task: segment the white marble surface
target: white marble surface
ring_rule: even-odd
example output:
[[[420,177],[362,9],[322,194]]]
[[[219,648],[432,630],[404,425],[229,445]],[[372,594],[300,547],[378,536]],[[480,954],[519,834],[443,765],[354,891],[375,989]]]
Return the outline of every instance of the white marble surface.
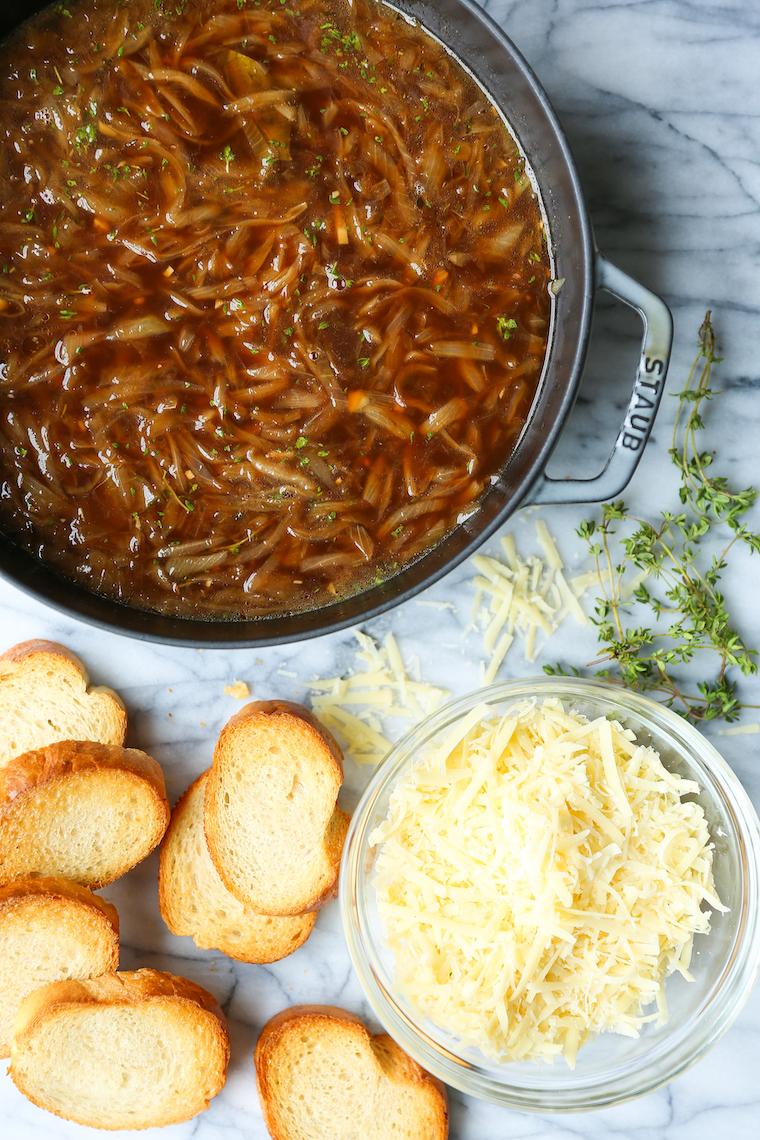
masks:
[[[545,85],[571,140],[602,252],[662,295],[673,308],[677,336],[669,390],[679,388],[693,356],[696,333],[706,308],[711,308],[725,360],[719,373],[724,394],[709,416],[709,442],[719,453],[719,467],[738,485],[760,482],[757,446],[760,412],[757,252],[760,241],[760,117],[756,95],[760,61],[760,8],[752,0],[493,0],[484,5],[517,43]],[[240,706],[222,691],[233,679],[245,679],[256,697],[306,698],[303,680],[344,671],[355,661],[351,631],[296,645],[264,650],[195,650],[153,646],[96,630],[44,607],[0,580],[0,645],[37,637],[58,638],[84,658],[95,682],[111,684],[122,693],[130,713],[129,743],[153,754],[163,764],[172,801],[209,764],[218,730]],[[118,905],[122,921],[124,969],[151,966],[189,976],[216,994],[229,1018],[233,1054],[226,1087],[201,1118],[161,1131],[166,1140],[264,1140],[266,1134],[256,1098],[252,1053],[262,1023],[290,1002],[330,1002],[371,1019],[345,952],[336,903],[325,908],[307,945],[290,959],[267,968],[237,964],[214,952],[198,952],[189,938],[172,937],[159,918],[156,902],[157,859],[153,857],[104,893]],[[757,989],[732,1029],[707,1057],[668,1087],[635,1102],[589,1115],[524,1115],[455,1094],[451,1095],[452,1140],[502,1140],[504,1136],[552,1139],[608,1137],[688,1140],[756,1140],[760,1134],[760,993]],[[600,307],[582,397],[552,466],[553,473],[591,473],[606,457],[630,386],[640,329],[627,311],[608,302]],[[470,567],[463,565],[422,597],[366,626],[376,637],[393,629],[405,654],[419,654],[424,677],[459,694],[477,686],[481,641],[477,633],[461,638],[471,609]],[[675,476],[666,451],[675,403],[666,400],[641,470],[626,496],[643,513],[675,505]],[[15,1140],[96,1135],[29,1105],[3,1074],[0,1078],[0,1135]],[[760,645],[759,562],[738,551],[723,585],[748,643]],[[582,666],[594,657],[594,632],[565,628],[533,666],[509,657],[499,676],[527,674],[558,658]],[[710,733],[760,806],[760,736],[720,736]],[[594,508],[547,508],[543,514],[568,561],[582,553],[573,528]],[[369,775],[348,760],[344,803],[350,810]],[[514,519],[518,544],[533,551],[534,516]],[[760,684],[754,679],[741,683],[744,699],[760,704]],[[419,604],[430,600],[454,604],[442,610]]]

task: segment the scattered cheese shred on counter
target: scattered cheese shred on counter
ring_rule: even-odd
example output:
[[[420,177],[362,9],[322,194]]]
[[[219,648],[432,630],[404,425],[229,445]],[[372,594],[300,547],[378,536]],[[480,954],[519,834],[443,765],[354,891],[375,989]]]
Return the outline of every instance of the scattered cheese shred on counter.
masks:
[[[564,564],[544,521],[540,519],[536,523],[537,539],[544,555],[544,561],[532,554],[525,561],[518,555],[513,534],[506,534],[501,540],[506,562],[484,555],[475,555],[472,560],[478,575],[471,583],[477,590],[469,630],[479,621],[484,626],[484,645],[487,661],[481,668],[481,684],[491,684],[517,634],[524,638],[524,653],[526,660],[533,661],[537,654],[536,637],[539,632],[547,637],[571,614],[579,625],[588,625],[588,620],[578,601],[591,586],[599,586],[609,579],[608,572],[591,571],[568,580],[563,575]],[[487,608],[482,605],[484,594],[488,596]]]
[[[321,722],[336,734],[352,759],[361,764],[378,764],[384,757],[392,745],[382,729],[385,718],[398,718],[415,723],[434,711],[451,695],[448,691],[423,682],[420,677],[419,660],[414,657],[411,664],[415,677],[410,677],[404,664],[396,641],[391,633],[387,634],[382,647],[362,631],[355,631],[361,648],[355,656],[368,668],[343,678],[317,679],[307,684],[317,694],[311,697],[312,710]]]
[[[693,935],[708,933],[710,913],[701,904],[724,912],[712,880],[712,847],[702,807],[680,799],[699,787],[667,771],[655,750],[637,744],[632,732],[603,717],[590,721],[551,699],[540,705],[525,701],[500,717],[482,703],[456,724],[442,742],[428,749],[391,795],[388,819],[373,831],[370,842],[379,846],[374,870],[378,908],[395,961],[395,981],[402,995],[426,1017],[494,1061],[550,1061],[561,1053],[573,1068],[578,1047],[604,1030],[636,1037],[643,1022],[668,1020],[663,978],[676,969],[688,980]],[[642,1013],[654,1001],[657,1012]]]

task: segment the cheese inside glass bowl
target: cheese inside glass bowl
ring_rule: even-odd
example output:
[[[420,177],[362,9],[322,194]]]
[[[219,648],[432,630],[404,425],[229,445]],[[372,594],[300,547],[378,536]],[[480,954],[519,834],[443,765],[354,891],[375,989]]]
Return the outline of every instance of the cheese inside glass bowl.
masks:
[[[686,1070],[710,1049],[739,1013],[760,970],[760,823],[745,791],[725,762],[699,732],[663,706],[613,686],[579,679],[538,678],[497,684],[448,704],[415,728],[391,750],[366,792],[354,816],[343,854],[341,908],[350,955],[372,1008],[384,1027],[420,1064],[453,1087],[494,1102],[540,1112],[581,1110],[613,1104],[650,1092]],[[555,1018],[559,1029],[552,1039],[518,1032],[530,1013],[529,996],[563,978],[564,991],[550,996],[564,1010],[597,1012],[594,971],[611,946],[613,971],[632,975],[659,939],[668,974],[658,1001],[657,975],[629,990],[643,1000],[625,1007],[613,1033],[589,1017],[590,1031],[577,1033],[578,1017]],[[517,791],[480,778],[495,765],[516,710],[541,710],[547,700],[553,727],[534,716],[534,730],[574,734],[597,760],[588,764],[590,790],[562,784],[566,749],[540,757]],[[641,930],[609,921],[600,939],[573,938],[573,913],[584,896],[594,911],[637,915]],[[442,818],[447,826],[456,817],[456,827],[444,829],[444,845],[453,834],[462,856],[458,876],[448,867],[432,875],[430,859]],[[634,838],[624,844],[630,865],[613,879],[601,873],[596,887],[593,870],[618,857],[621,828]],[[561,805],[549,824],[521,795],[534,782],[542,800]],[[480,751],[471,753],[473,768],[462,769],[457,741],[469,724],[469,741],[481,734]],[[499,976],[509,976],[513,1001],[500,1006],[501,1027],[490,995]],[[397,902],[414,900],[418,888],[419,910],[440,913],[437,923],[415,923]],[[460,971],[459,944],[467,957],[468,980],[451,996],[441,984],[450,970],[454,988]],[[522,942],[499,917],[522,910],[529,916]],[[617,780],[611,753],[615,751],[635,777]],[[482,724],[503,726],[491,754]],[[593,743],[585,740],[581,718],[598,724]],[[538,866],[550,869],[551,890],[535,878]],[[502,828],[510,842],[481,845]],[[669,830],[680,816],[685,822],[677,842]],[[612,906],[603,905],[610,882],[618,894]],[[397,867],[403,843],[414,853]],[[472,939],[483,963],[473,970]],[[701,900],[701,907],[684,905],[690,892]],[[441,1011],[461,1010],[455,1025]],[[523,1042],[516,1051],[505,1048],[506,1038]],[[477,1029],[471,1041],[461,1034],[468,1024]],[[653,869],[638,873],[644,854]],[[662,928],[677,931],[671,946]],[[480,989],[472,980],[481,974],[488,980]],[[455,882],[442,900],[441,883]],[[596,830],[596,847],[583,837]]]

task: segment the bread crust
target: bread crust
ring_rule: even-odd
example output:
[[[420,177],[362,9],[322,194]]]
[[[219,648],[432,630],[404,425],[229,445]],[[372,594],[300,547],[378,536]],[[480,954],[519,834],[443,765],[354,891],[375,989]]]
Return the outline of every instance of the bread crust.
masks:
[[[170,814],[162,769],[154,759],[140,751],[88,741],[62,741],[14,758],[0,773],[0,882],[29,877],[37,867],[18,865],[18,845],[14,846],[9,837],[12,820],[23,822],[25,810],[41,790],[85,773],[92,773],[94,777],[116,771],[127,774],[129,778],[148,790],[153,806],[152,831],[144,836],[148,845],[130,854],[120,866],[118,874],[97,878],[83,873],[80,880],[93,889],[99,889],[124,874],[144,858],[160,841],[168,825]]]
[[[301,704],[281,699],[250,702],[231,717],[220,734],[219,743],[227,733],[234,733],[239,725],[255,715],[274,716],[278,714],[291,715],[301,720],[322,737],[331,752],[339,772],[341,781],[343,777],[343,753],[335,737],[316,717],[311,711]]]
[[[148,968],[143,968],[137,971],[110,972],[93,979],[80,981],[68,979],[47,984],[26,998],[19,1009],[14,1027],[14,1038],[26,1032],[48,1011],[66,1005],[134,1005],[156,998],[174,998],[192,1001],[214,1016],[226,1033],[227,1025],[225,1015],[213,995],[189,979]]]
[[[5,684],[23,682],[24,678],[46,667],[66,680],[77,695],[84,696],[100,705],[108,725],[108,743],[123,745],[127,729],[127,712],[123,701],[116,691],[107,686],[91,686],[88,672],[84,664],[78,656],[60,643],[41,639],[33,639],[14,645],[0,654],[0,696]],[[49,736],[45,743],[51,742]]]
[[[0,773],[0,820],[6,808],[20,795],[67,776],[90,770],[94,771],[115,768],[130,772],[146,781],[165,804],[168,822],[168,803],[162,769],[153,758],[138,750],[88,741],[62,741],[15,757]]]
[[[60,643],[42,639],[31,639],[15,645],[0,654],[0,681],[6,676],[6,671],[3,667],[2,662],[18,663],[27,657],[37,654],[48,654],[66,659],[81,675],[86,687],[89,683],[89,675],[83,663],[79,657]]]
[[[288,1008],[275,1015],[263,1028],[256,1046],[254,1056],[257,1078],[257,1089],[265,1123],[273,1140],[294,1140],[294,1134],[288,1125],[290,1113],[281,1111],[277,1087],[283,1057],[295,1055],[301,1045],[304,1029],[330,1035],[349,1035],[356,1044],[357,1053],[374,1056],[383,1077],[389,1084],[417,1090],[425,1107],[424,1119],[418,1120],[420,1140],[446,1140],[448,1133],[448,1097],[445,1085],[423,1069],[396,1044],[388,1034],[372,1035],[361,1020],[353,1014],[337,1007],[322,1005],[301,1005]],[[321,1091],[315,1088],[313,1095],[318,1098]]]
[[[45,1101],[22,1075],[18,1061],[25,1046],[38,1030],[43,1031],[50,1022],[67,1014],[73,1007],[124,1006],[137,1007],[145,1003],[159,1003],[166,1007],[168,1017],[172,1006],[185,1006],[196,1023],[206,1025],[211,1031],[215,1056],[204,1058],[209,1064],[208,1089],[198,1090],[198,1101],[189,1115],[168,1105],[160,1118],[130,1126],[141,1128],[179,1123],[190,1118],[207,1107],[210,1099],[220,1091],[225,1082],[230,1050],[226,1019],[216,999],[209,993],[188,979],[149,969],[133,972],[109,973],[88,981],[64,981],[51,983],[30,994],[20,1005],[14,1026],[12,1057],[9,1074],[20,1091],[38,1106],[64,1118],[106,1129],[131,1127],[122,1120],[112,1124],[98,1117],[97,1123],[81,1113],[61,1111]]]
[[[8,884],[0,885],[0,915],[12,909],[21,902],[31,897],[43,896],[49,898],[71,900],[99,911],[106,917],[118,939],[119,927],[119,917],[115,906],[85,886],[60,876],[44,876],[36,879],[20,879]],[[118,953],[114,968],[118,966]]]
[[[214,898],[204,899],[202,868],[196,866],[194,902],[207,902],[212,908],[224,892],[231,906],[244,912],[234,921],[241,929],[241,937],[235,940],[225,936],[223,926],[210,914],[193,920],[188,912],[187,900],[181,893],[181,886],[172,870],[172,861],[180,856],[182,833],[199,822],[203,843],[203,806],[208,770],[187,788],[173,809],[170,823],[161,845],[158,884],[160,913],[171,932],[179,936],[191,935],[199,948],[214,948],[239,961],[257,964],[266,964],[281,960],[298,950],[311,934],[316,918],[314,913],[295,916],[269,917],[257,914],[241,903],[228,891],[219,877],[208,853],[207,873],[217,877],[218,887]]]
[[[295,1005],[284,1009],[275,1014],[264,1026],[258,1039],[254,1053],[254,1059],[257,1066],[257,1078],[259,1059],[263,1063],[267,1063],[284,1027],[291,1021],[305,1024],[329,1021],[338,1021],[360,1028],[369,1040],[370,1034],[366,1027],[359,1017],[351,1012],[331,1005],[315,1003]]]
[[[261,900],[255,884],[237,873],[234,845],[229,839],[223,818],[225,768],[237,748],[245,746],[245,737],[254,736],[263,724],[265,730],[285,737],[295,729],[299,737],[308,734],[311,743],[319,751],[320,761],[327,769],[326,778],[332,783],[336,800],[343,778],[343,754],[335,738],[310,711],[297,703],[281,700],[250,702],[232,718],[220,733],[206,787],[204,815],[204,828],[210,856],[224,885],[240,901],[260,913],[281,916],[292,916],[317,910],[337,895],[339,869],[343,845],[351,817],[336,806],[326,824],[321,846],[327,869],[322,881],[309,893],[287,900],[282,897],[275,909]]]

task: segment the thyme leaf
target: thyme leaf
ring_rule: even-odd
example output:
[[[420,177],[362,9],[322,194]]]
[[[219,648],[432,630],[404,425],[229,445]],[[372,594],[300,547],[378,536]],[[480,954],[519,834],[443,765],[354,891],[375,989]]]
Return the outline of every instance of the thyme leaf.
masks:
[[[602,585],[592,621],[596,625],[601,652],[595,664],[604,666],[595,675],[640,692],[653,694],[693,723],[717,719],[736,720],[742,707],[732,669],[746,676],[757,673],[757,651],[747,646],[733,624],[719,585],[731,548],[739,541],[760,554],[760,535],[751,531],[743,518],[759,495],[753,486],[734,492],[725,477],[712,474],[713,454],[699,447],[698,433],[704,429],[702,406],[720,394],[710,387],[712,367],[722,359],[715,354],[715,336],[708,311],[699,333],[699,351],[679,399],[669,454],[681,477],[679,496],[683,510],[676,513],[664,509],[654,523],[629,514],[623,501],[603,504],[601,522],[584,520],[577,531],[595,558]],[[711,661],[707,679],[696,684],[696,691],[688,691],[678,677],[679,668],[705,656]],[[723,551],[712,556],[702,547],[702,540],[715,532]],[[636,604],[647,615],[641,625],[627,624],[627,611]],[[639,570],[632,594],[623,584],[624,573],[631,564]],[[549,674],[565,671],[558,665],[544,667]]]

